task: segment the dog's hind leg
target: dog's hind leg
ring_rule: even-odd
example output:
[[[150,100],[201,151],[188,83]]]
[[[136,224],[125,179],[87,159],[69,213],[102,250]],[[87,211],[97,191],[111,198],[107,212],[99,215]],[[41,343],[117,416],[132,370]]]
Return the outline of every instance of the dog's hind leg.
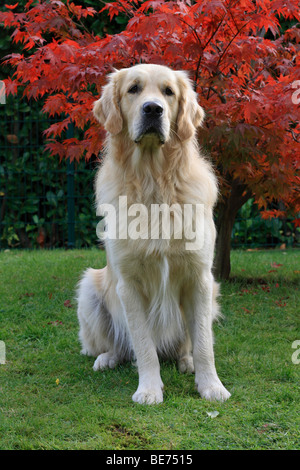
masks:
[[[82,353],[96,357],[93,368],[95,371],[107,368],[114,368],[117,364],[130,357],[130,349],[124,329],[118,320],[118,315],[115,315],[115,321],[108,308],[106,300],[106,296],[109,283],[107,278],[108,274],[107,267],[104,268],[96,270],[91,268],[86,271],[80,282],[77,294],[78,304],[78,316],[80,328],[79,336],[82,346]],[[120,307],[114,303],[113,308],[116,312]]]
[[[185,312],[180,304],[180,308],[182,316],[184,327],[184,336],[178,347],[177,361],[179,372],[184,373],[194,373],[194,364],[192,354],[192,344],[188,328],[187,326]]]
[[[180,345],[178,355],[178,368],[181,373],[194,373],[194,366],[192,354],[192,345],[190,337],[188,332],[187,329],[185,333],[185,337],[183,341]]]
[[[110,350],[110,351],[103,353],[99,355],[98,356],[94,363],[93,368],[94,371],[101,370],[107,368],[114,368],[118,364],[120,360],[119,355],[115,354],[114,350]]]
[[[111,342],[108,334],[110,323],[110,319],[104,301],[104,284],[106,272],[106,268],[100,270],[90,269],[86,270],[79,284],[77,292],[78,309],[77,313],[80,327],[79,338],[82,345],[82,354],[96,356],[109,350],[111,346]]]

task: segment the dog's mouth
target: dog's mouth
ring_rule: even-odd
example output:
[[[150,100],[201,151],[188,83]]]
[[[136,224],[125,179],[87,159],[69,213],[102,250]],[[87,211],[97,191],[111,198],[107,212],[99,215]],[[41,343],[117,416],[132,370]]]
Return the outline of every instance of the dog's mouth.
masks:
[[[136,145],[137,144],[141,143],[145,136],[152,138],[157,141],[157,139],[162,146],[165,143],[166,139],[163,133],[160,125],[148,124],[150,125],[144,125],[141,129],[138,135],[135,140]]]

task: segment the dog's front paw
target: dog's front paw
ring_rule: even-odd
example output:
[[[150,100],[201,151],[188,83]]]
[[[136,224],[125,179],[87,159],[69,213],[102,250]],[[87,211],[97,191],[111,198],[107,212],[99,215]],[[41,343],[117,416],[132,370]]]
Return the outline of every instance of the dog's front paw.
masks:
[[[208,381],[198,382],[197,387],[199,393],[200,393],[201,397],[209,401],[218,401],[223,402],[227,400],[231,395],[223,385],[218,378],[210,381]]]
[[[163,392],[161,388],[155,389],[147,389],[141,388],[139,387],[132,397],[133,401],[138,403],[141,404],[157,404],[163,402]]]

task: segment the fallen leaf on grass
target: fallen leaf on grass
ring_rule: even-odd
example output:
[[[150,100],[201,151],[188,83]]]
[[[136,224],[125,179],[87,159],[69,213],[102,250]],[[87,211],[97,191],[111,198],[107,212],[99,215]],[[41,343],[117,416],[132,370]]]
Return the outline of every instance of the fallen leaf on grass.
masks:
[[[277,424],[273,423],[265,423],[267,424],[263,424],[261,428],[257,429],[257,432],[261,434],[271,429],[277,428],[278,426]]]
[[[68,308],[72,308],[74,306],[72,305],[70,300],[66,300],[64,303],[64,306]]]
[[[217,411],[213,411],[211,412],[206,412],[209,417],[213,419],[214,418],[216,418],[219,414],[219,412]]]
[[[241,291],[239,295],[241,295],[246,294],[251,292],[247,289],[241,289]]]
[[[23,294],[19,297],[20,299],[24,297],[33,297],[35,294],[31,292],[27,292]]]
[[[257,295],[258,293],[258,292],[252,289],[247,289],[243,288],[239,294],[241,296],[245,294]]]
[[[286,305],[286,302],[283,303],[279,301],[275,301],[275,304],[280,307],[286,307],[287,303]]]
[[[270,292],[270,287],[268,285],[264,284],[265,285],[261,285],[261,289],[266,292]]]
[[[282,302],[289,299],[289,296],[285,297],[279,298],[279,300],[274,301],[275,304],[280,307],[286,307],[287,303],[286,302]]]
[[[278,263],[274,262],[270,264],[272,265],[271,266],[274,268],[277,268],[283,266],[283,264]]]
[[[251,313],[250,310],[244,307],[241,308],[247,313]]]

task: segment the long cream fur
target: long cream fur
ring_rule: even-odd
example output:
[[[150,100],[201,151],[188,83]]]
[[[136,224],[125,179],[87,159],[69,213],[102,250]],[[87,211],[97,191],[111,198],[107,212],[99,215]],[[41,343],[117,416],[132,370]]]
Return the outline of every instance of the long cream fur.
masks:
[[[180,372],[195,372],[195,379],[200,395],[210,400],[226,400],[230,395],[218,378],[214,363],[212,322],[219,312],[217,301],[218,287],[213,278],[212,272],[215,232],[212,213],[217,197],[217,185],[215,176],[209,163],[201,155],[195,135],[196,128],[203,122],[204,113],[198,103],[190,82],[184,72],[175,72],[166,67],[155,65],[140,65],[114,72],[103,90],[102,97],[94,104],[94,114],[107,131],[104,161],[97,175],[95,187],[97,211],[103,203],[114,205],[118,219],[119,196],[127,196],[128,207],[140,203],[150,210],[152,204],[180,204],[202,204],[204,208],[204,237],[202,246],[196,250],[186,250],[186,239],[150,239],[106,239],[107,266],[102,269],[88,269],[80,282],[78,292],[78,315],[83,353],[95,356],[94,371],[115,366],[120,362],[136,358],[139,375],[139,386],[133,397],[135,402],[152,404],[163,401],[163,385],[160,375],[159,356],[177,358]],[[139,124],[141,106],[149,99],[159,100],[163,107],[163,128],[166,138],[165,144],[160,144],[154,135],[146,136],[137,144],[134,140]],[[139,92],[134,95],[127,92],[132,83],[139,83]],[[173,96],[167,96],[163,91],[166,84],[174,91]]]

